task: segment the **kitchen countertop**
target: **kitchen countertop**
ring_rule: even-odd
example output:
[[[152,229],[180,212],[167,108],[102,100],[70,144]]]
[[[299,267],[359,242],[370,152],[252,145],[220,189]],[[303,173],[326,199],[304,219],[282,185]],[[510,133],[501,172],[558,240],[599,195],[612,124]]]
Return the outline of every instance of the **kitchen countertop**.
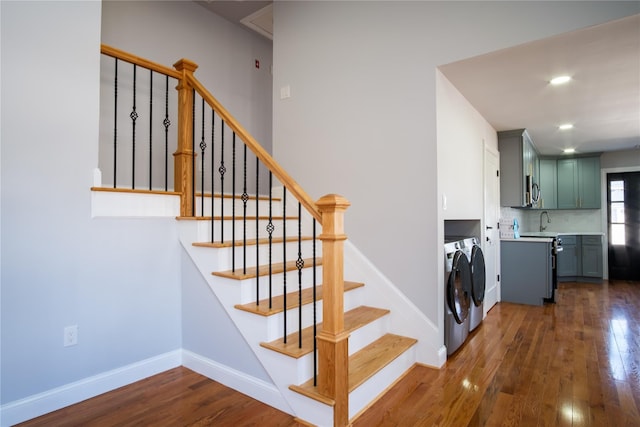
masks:
[[[560,232],[547,231],[543,232],[520,232],[520,236],[523,237],[539,238],[540,237],[547,237],[551,238],[564,235],[599,235],[601,236],[605,234],[602,232]]]
[[[544,237],[546,236],[534,237],[522,236],[519,238],[501,238],[501,241],[526,242],[542,243],[545,242],[552,242],[555,235],[552,237]]]

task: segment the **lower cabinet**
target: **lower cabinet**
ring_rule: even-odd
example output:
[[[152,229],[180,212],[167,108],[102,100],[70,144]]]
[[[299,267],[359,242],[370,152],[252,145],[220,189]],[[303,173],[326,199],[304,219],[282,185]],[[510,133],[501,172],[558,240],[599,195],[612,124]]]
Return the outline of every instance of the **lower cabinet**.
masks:
[[[533,239],[533,241],[527,241],[523,239],[501,240],[501,273],[500,277],[501,289],[501,301],[533,305],[543,305],[546,299],[551,298],[553,294],[552,265],[552,254],[551,243],[543,239]]]
[[[582,280],[589,281],[595,279],[599,281],[603,276],[602,255],[603,257],[602,239],[600,235],[561,235],[563,251],[558,253],[557,262],[557,273],[559,281],[569,281]]]
[[[603,278],[603,267],[602,263],[603,251],[601,236],[583,235],[581,245],[582,276],[586,277],[599,278]]]

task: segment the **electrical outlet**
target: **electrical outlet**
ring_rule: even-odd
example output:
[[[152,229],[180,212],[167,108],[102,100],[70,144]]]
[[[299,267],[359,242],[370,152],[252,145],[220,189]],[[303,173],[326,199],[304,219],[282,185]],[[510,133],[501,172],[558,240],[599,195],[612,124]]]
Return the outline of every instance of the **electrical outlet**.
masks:
[[[76,325],[71,325],[73,326],[68,326],[64,328],[64,343],[63,343],[65,347],[76,345],[78,342],[78,326]]]

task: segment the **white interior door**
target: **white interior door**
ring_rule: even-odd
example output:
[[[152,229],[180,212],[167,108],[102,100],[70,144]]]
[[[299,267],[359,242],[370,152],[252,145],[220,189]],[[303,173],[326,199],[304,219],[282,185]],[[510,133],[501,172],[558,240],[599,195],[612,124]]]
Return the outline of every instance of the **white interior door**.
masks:
[[[486,279],[486,284],[484,305],[485,315],[493,305],[500,301],[500,284],[498,280],[498,273],[500,270],[500,246],[498,225],[499,221],[499,196],[499,152],[496,151],[485,145],[484,152],[484,226],[483,249],[485,259]]]

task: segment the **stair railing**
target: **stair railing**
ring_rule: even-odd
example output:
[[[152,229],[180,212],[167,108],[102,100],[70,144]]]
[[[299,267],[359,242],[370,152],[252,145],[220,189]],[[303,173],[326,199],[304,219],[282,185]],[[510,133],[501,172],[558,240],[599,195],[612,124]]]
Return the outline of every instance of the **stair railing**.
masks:
[[[315,330],[315,270],[316,250],[313,244],[314,344],[314,363],[317,349],[317,370],[314,374],[318,392],[334,401],[334,426],[348,425],[348,334],[344,329],[344,239],[344,214],[349,205],[347,199],[334,194],[323,196],[316,204],[299,185],[264,149],[253,137],[193,75],[198,65],[184,58],[174,64],[174,70],[103,44],[100,52],[119,61],[134,64],[134,99],[131,115],[133,134],[133,166],[135,170],[135,131],[137,116],[135,97],[135,75],[137,66],[160,74],[177,80],[177,146],[174,155],[174,191],[180,194],[180,215],[184,217],[205,216],[205,189],[210,190],[211,243],[214,243],[214,226],[219,226],[219,244],[225,245],[223,220],[231,219],[232,269],[236,269],[236,246],[242,246],[242,275],[247,273],[247,224],[249,201],[249,187],[253,185],[255,194],[256,241],[255,260],[259,264],[259,218],[267,220],[269,267],[268,278],[272,275],[271,264],[276,216],[272,211],[274,177],[283,186],[282,203],[282,252],[286,264],[287,193],[297,200],[298,240],[298,255],[295,263],[298,273],[299,332],[301,328],[301,278],[304,261],[301,250],[301,220],[303,206],[311,217],[314,243],[316,237],[322,241],[323,322],[321,331]],[[236,193],[237,158],[239,154],[235,143],[241,141],[242,173],[242,193]],[[247,170],[248,166],[247,149],[255,155],[255,182],[249,184]],[[214,211],[216,182],[215,171],[219,174],[218,181],[220,216],[216,218]],[[260,195],[261,172],[268,175],[268,195]],[[267,215],[260,216],[258,199],[268,200],[269,208]],[[231,217],[225,216],[225,200],[228,196],[231,203]],[[236,214],[236,195],[242,200],[242,214]],[[116,159],[117,129],[114,125],[114,163]],[[230,160],[231,183],[224,180]],[[256,279],[256,305],[259,301],[259,279]],[[205,170],[211,170],[210,182],[205,183]],[[163,122],[166,131],[171,121],[167,114]],[[149,152],[153,148],[150,123],[149,138]],[[284,282],[284,294],[286,299],[287,276],[285,267]],[[321,234],[316,236],[316,222],[322,226]],[[115,93],[117,110],[117,71],[116,67]],[[242,242],[236,242],[236,232],[242,236]],[[242,221],[241,230],[236,230],[237,221]],[[285,298],[285,339],[287,334]],[[114,165],[114,187],[116,187],[116,169]],[[151,116],[152,103],[150,94],[149,111]],[[201,150],[198,161],[197,147]],[[148,184],[151,188],[151,171]],[[199,133],[200,143],[195,143]],[[197,210],[198,203],[200,207],[199,216]]]

